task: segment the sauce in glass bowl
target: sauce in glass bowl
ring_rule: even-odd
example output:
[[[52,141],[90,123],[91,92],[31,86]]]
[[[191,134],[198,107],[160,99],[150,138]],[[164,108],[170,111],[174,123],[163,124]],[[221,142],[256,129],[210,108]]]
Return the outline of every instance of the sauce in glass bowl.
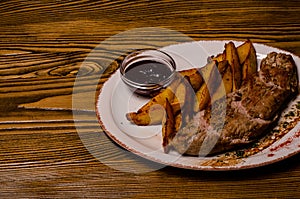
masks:
[[[140,84],[155,84],[161,82],[167,78],[172,74],[172,70],[169,67],[162,63],[155,61],[150,60],[148,61],[143,61],[132,64],[125,72],[125,77],[130,80]]]
[[[150,95],[169,85],[174,78],[176,70],[176,66],[174,60],[166,53],[162,51],[156,50],[138,50],[140,51],[135,51],[128,55],[123,61],[120,68],[121,76],[122,79],[125,84],[128,85],[133,92],[143,95]]]

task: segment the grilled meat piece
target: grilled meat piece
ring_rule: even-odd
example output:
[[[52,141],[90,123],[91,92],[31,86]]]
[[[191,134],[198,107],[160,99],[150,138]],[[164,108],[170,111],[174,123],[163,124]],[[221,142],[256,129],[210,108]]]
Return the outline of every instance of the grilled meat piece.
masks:
[[[261,63],[260,71],[251,77],[246,81],[244,81],[240,89],[219,100],[206,109],[196,114],[195,116],[187,125],[177,132],[171,143],[170,147],[182,154],[204,156],[221,152],[250,143],[256,140],[261,136],[267,133],[267,129],[275,122],[282,109],[298,92],[298,82],[297,69],[293,60],[292,56],[280,53],[271,52]]]

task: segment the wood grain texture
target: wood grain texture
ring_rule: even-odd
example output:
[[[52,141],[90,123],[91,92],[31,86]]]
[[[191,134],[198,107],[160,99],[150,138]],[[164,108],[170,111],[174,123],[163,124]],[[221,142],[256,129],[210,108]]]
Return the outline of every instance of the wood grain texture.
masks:
[[[93,103],[96,89],[100,89],[103,84],[117,68],[116,61],[105,71],[103,65],[113,59],[121,57],[123,51],[118,44],[122,41],[125,46],[133,45],[134,41],[122,36],[116,40],[108,40],[114,35],[137,28],[158,27],[177,31],[195,40],[244,40],[248,38],[254,42],[263,43],[289,51],[300,56],[300,6],[298,1],[227,1],[215,0],[193,1],[125,1],[57,0],[49,1],[2,0],[0,4],[0,157],[0,198],[149,198],[154,197],[177,198],[299,198],[300,172],[299,155],[278,163],[261,168],[230,172],[207,172],[186,170],[168,167],[155,171],[141,174],[127,173],[113,169],[113,166],[123,165],[129,168],[138,165],[142,167],[150,163],[131,154],[125,153],[104,135],[97,121],[93,104],[83,104],[75,108],[73,102],[89,97]],[[179,34],[167,34],[167,40],[152,32],[142,31],[138,34],[148,38],[141,46],[158,47],[184,41]],[[102,146],[111,146],[103,151],[97,151],[98,155],[105,154],[110,157],[109,165],[100,161],[82,144],[81,135],[92,140],[100,136]],[[75,80],[79,84],[74,91]],[[99,49],[94,49],[105,42]]]

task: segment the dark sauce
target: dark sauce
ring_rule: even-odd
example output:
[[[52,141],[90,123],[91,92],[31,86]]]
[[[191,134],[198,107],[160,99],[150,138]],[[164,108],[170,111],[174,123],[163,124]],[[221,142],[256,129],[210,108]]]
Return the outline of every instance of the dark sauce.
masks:
[[[169,67],[162,63],[154,61],[146,60],[148,61],[142,61],[134,63],[125,70],[125,77],[130,80],[139,84],[157,84],[168,78],[172,73],[171,69]]]

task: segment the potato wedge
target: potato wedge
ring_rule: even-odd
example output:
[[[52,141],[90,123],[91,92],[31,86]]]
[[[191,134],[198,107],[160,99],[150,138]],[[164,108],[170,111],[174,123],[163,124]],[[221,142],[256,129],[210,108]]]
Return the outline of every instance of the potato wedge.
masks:
[[[227,67],[228,63],[225,59],[224,61],[222,61],[213,66],[209,79],[207,83],[207,86],[209,91],[211,95],[216,91],[222,82],[222,75],[225,71]]]
[[[240,63],[241,64],[243,64],[248,56],[250,52],[250,48],[253,47],[253,46],[250,40],[245,41],[243,44],[242,44],[237,47],[237,51]]]
[[[233,78],[230,65],[229,65],[227,61],[226,60],[219,63],[218,64],[218,68],[220,67],[224,67],[225,69],[222,73],[222,83],[224,84],[220,84],[220,85],[217,89],[215,93],[213,94],[212,101],[215,101],[221,98],[227,96],[225,95],[229,93],[233,91],[232,90],[233,82],[232,83]]]
[[[126,118],[131,122],[137,125],[143,126],[156,124],[160,124],[162,120],[165,106],[166,100],[171,101],[173,101],[175,94],[176,89],[180,83],[181,79],[177,78],[176,80],[172,82],[170,86],[169,86],[164,90],[163,91],[152,98],[136,112],[131,112],[126,114]]]
[[[232,73],[231,68],[227,61],[226,60],[224,61],[219,63],[219,65],[220,65],[225,68],[224,72],[223,70],[221,74],[222,75],[222,79],[226,93],[227,94],[231,92],[232,92],[233,86],[233,77]]]
[[[181,82],[176,89],[174,99],[172,103],[179,103],[181,107],[183,105],[185,101],[185,97],[187,93],[187,89],[185,84],[184,81],[181,81]]]
[[[180,111],[175,117],[174,131],[177,132],[179,131],[182,126],[182,114]],[[173,111],[174,113],[174,110]]]
[[[217,66],[219,73],[223,75],[226,71],[229,65],[228,61],[226,60],[222,60],[224,61],[217,62]]]
[[[254,47],[255,46],[251,45],[249,51],[249,53],[247,57],[242,66],[242,72],[243,78],[242,76],[243,81],[247,79],[247,78],[251,76],[258,71],[257,60],[256,52]]]
[[[180,110],[176,118],[172,105],[167,98],[165,108],[165,115],[163,119],[162,128],[163,142],[163,146],[166,153],[169,149],[168,145],[170,140],[172,140],[176,133],[182,125],[185,125],[192,117],[194,113],[193,111],[195,98],[194,99],[195,94],[188,77],[184,77],[181,82],[177,89],[178,91],[183,92],[181,93],[176,93],[181,95],[182,93],[185,95],[179,97],[184,97],[184,99],[180,107]],[[180,100],[178,100],[177,104],[180,104]],[[177,97],[179,96],[174,96]]]
[[[225,44],[225,51],[226,59],[231,67],[232,71],[233,79],[233,91],[239,89],[242,82],[242,71],[238,55],[237,50],[233,42],[228,42],[230,43]]]
[[[214,61],[211,61],[213,62],[210,62],[206,65],[199,69],[199,70],[204,82],[207,83],[209,80],[211,76],[212,72],[212,71],[216,69],[216,63],[218,62]]]
[[[188,77],[190,82],[190,83],[192,86],[194,90],[195,91],[199,89],[204,81],[202,76],[198,68],[193,68],[191,69],[183,70],[179,72],[181,76]]]
[[[141,111],[135,112],[131,112],[126,114],[126,116],[127,120],[137,125],[142,126],[152,125],[156,124],[160,124],[162,120],[164,112],[164,108],[162,105],[158,104],[154,104],[151,106],[149,106],[149,109]]]
[[[181,109],[182,117],[182,122],[184,126],[193,116],[194,114],[194,108],[195,98],[195,93],[191,85],[188,77],[184,77],[186,78],[183,81],[184,87],[185,85],[185,90],[186,90],[184,102]]]
[[[197,112],[202,110],[209,104],[210,100],[210,94],[208,88],[206,84],[203,84],[200,89],[196,92],[196,98],[194,104],[194,112]]]
[[[205,82],[206,83],[203,83],[199,90],[195,93],[194,112],[197,112],[203,110],[207,105],[210,101],[210,91],[213,92],[217,87],[218,82],[214,82],[215,79],[217,74],[219,73],[217,68],[216,65],[216,61],[212,61],[202,68],[201,69],[201,73]]]
[[[195,92],[189,80],[189,77],[184,77],[181,82],[177,87],[173,102],[171,103],[172,109],[173,107],[174,114],[178,114],[180,112],[182,115],[183,121],[185,122],[189,120],[192,116],[194,112],[193,111],[195,99]]]
[[[181,111],[181,107],[182,105],[177,101],[173,101],[171,104],[174,114],[175,115],[179,112]]]
[[[173,113],[172,107],[169,101],[167,99],[166,102],[165,106],[166,110],[165,114],[163,118],[162,126],[162,130],[163,144],[162,143],[165,152],[167,152],[169,151],[169,147],[168,146],[169,142],[174,136],[176,132],[175,131],[175,117]]]
[[[212,57],[212,60],[215,61],[220,62],[224,60],[225,60],[225,53],[223,53],[225,52],[221,53],[216,56]]]

